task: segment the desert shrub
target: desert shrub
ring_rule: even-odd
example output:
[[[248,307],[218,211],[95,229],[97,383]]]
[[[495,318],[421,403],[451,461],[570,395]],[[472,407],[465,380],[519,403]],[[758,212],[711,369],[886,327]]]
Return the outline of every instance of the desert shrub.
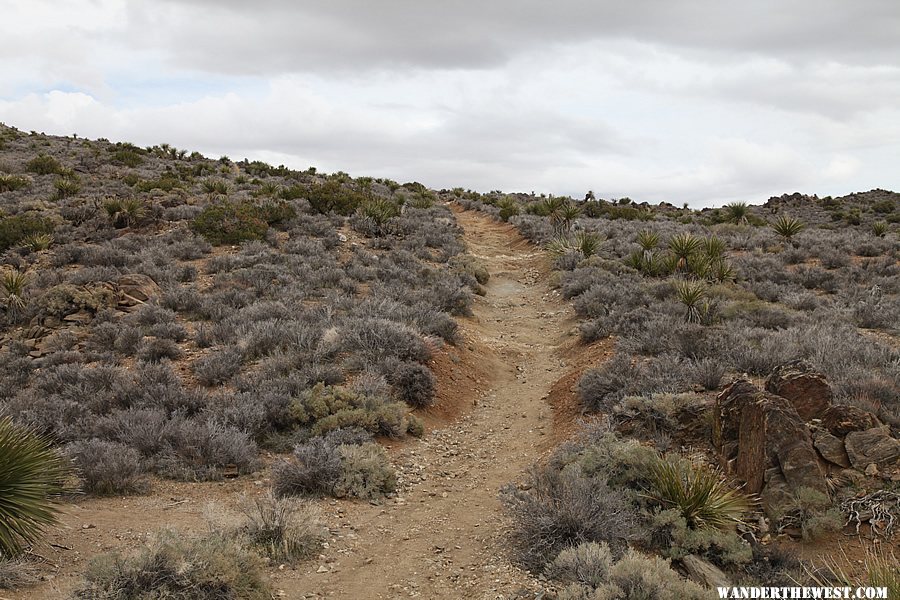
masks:
[[[321,215],[331,212],[346,216],[351,214],[365,201],[365,196],[341,185],[338,181],[331,180],[323,184],[311,186],[306,193],[306,198],[312,208]]]
[[[139,346],[136,355],[139,360],[153,363],[157,363],[163,360],[176,360],[182,357],[184,352],[174,340],[162,338],[147,338],[142,341]]]
[[[219,600],[226,598],[253,600],[269,600],[273,592],[264,574],[262,560],[230,537],[217,533],[198,538],[189,538],[171,531],[163,531],[138,556],[124,557],[117,555],[101,556],[92,561],[85,575],[85,582],[73,595],[74,599],[85,600],[109,599],[126,600]]]
[[[49,440],[24,427],[15,424],[10,417],[0,419],[0,487],[3,491],[0,502],[0,555],[7,558],[19,555],[25,547],[38,539],[45,528],[57,522],[57,508],[53,499],[64,490],[64,482],[69,473],[70,465],[57,450],[53,448]]]
[[[65,199],[78,194],[81,189],[81,185],[77,179],[66,177],[58,178],[54,183],[54,187],[56,191],[55,199]]]
[[[751,562],[753,557],[753,548],[742,539],[734,529],[725,530],[707,527],[690,527],[678,508],[660,511],[654,514],[648,525],[650,545],[667,558],[679,560],[690,554],[698,555],[723,568],[743,567]]]
[[[562,470],[546,467],[532,470],[529,476],[530,488],[524,491],[511,486],[503,491],[504,503],[513,520],[512,536],[518,561],[534,572],[540,572],[548,562],[563,549],[585,542],[607,542],[616,554],[623,552],[629,539],[633,536],[637,515],[623,492],[610,488],[606,481],[600,477],[591,478],[584,476],[576,465],[572,465]]]
[[[291,461],[282,461],[273,469],[273,485],[275,493],[280,496],[293,495],[327,495],[369,498],[374,498],[392,491],[397,484],[386,455],[380,446],[371,442],[371,435],[359,428],[345,428],[332,431],[323,437],[316,437],[296,447]]]
[[[399,398],[411,406],[417,408],[424,408],[432,405],[435,400],[436,379],[430,369],[424,365],[413,362],[402,362],[392,367],[388,375],[388,379],[395,389]]]
[[[357,318],[349,321],[340,330],[342,351],[359,353],[366,362],[375,362],[383,358],[395,358],[402,361],[411,361],[424,362],[430,358],[430,354],[420,335],[410,326],[386,319],[376,318]]]
[[[249,202],[220,202],[207,206],[191,223],[191,229],[214,245],[235,244],[250,240],[264,240],[268,228],[268,224],[259,208]]]
[[[239,348],[230,347],[197,359],[193,364],[192,368],[199,381],[204,385],[210,386],[223,384],[239,373],[243,362],[243,353]]]
[[[133,448],[120,443],[105,441],[96,438],[69,444],[66,448],[67,454],[72,458],[82,482],[82,490],[97,495],[114,495],[140,493],[146,491],[148,486],[143,476],[142,458],[139,452]]]
[[[51,233],[54,229],[53,225],[49,220],[27,214],[13,216],[0,218],[0,253],[18,245],[31,236]]]
[[[614,562],[613,556],[607,544],[593,542],[585,542],[575,546],[563,549],[547,567],[547,576],[554,580],[567,584],[578,584],[594,589],[602,585],[608,580],[610,568]]]
[[[385,451],[381,446],[375,443],[366,443],[359,445],[344,444],[339,447],[339,452],[341,456],[341,467],[340,474],[334,488],[334,494],[338,497],[349,497],[367,499],[375,499],[396,490],[396,475],[391,467]]]
[[[62,165],[53,157],[43,154],[39,154],[38,156],[29,161],[26,165],[26,170],[39,175],[47,175],[60,173],[63,169]]]
[[[297,423],[307,426],[313,435],[322,435],[332,430],[348,427],[358,427],[374,433],[394,437],[402,436],[407,430],[406,414],[408,410],[405,404],[388,400],[384,397],[363,395],[346,388],[317,383],[314,387],[299,394],[290,402],[290,412]]]
[[[717,390],[720,386],[727,369],[726,365],[714,358],[704,358],[692,361],[688,366],[689,376],[692,381],[701,385],[707,390]]]
[[[35,584],[40,580],[40,572],[37,561],[35,561],[27,557],[0,558],[0,590],[15,589]]]
[[[626,354],[618,353],[599,367],[586,372],[579,381],[578,386],[579,397],[588,410],[608,413],[624,396],[649,394],[665,392],[679,392],[684,386],[684,374],[680,359],[672,355],[666,355],[643,362],[635,362]]]
[[[240,505],[240,509],[246,520],[240,530],[251,546],[257,549],[264,555],[275,561],[292,564],[316,554],[322,546],[327,531],[319,521],[317,513],[311,504],[295,498],[281,498],[271,493],[253,498],[244,498]]]
[[[697,584],[684,579],[673,570],[667,561],[658,557],[644,555],[634,550],[630,550],[609,569],[609,580],[594,591],[593,600],[642,600],[648,598],[663,600],[702,600],[710,597],[709,593]]]

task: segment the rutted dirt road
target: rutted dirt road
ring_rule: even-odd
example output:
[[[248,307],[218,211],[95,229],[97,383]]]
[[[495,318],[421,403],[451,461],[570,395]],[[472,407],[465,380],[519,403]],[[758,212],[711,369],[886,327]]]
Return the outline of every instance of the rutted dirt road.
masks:
[[[397,456],[405,490],[382,506],[359,511],[347,505],[340,537],[308,574],[295,578],[288,574],[278,585],[291,597],[304,592],[340,598],[504,598],[534,583],[506,561],[503,536],[506,529],[498,496],[499,488],[516,479],[551,443],[553,418],[545,396],[566,370],[556,352],[571,325],[569,309],[547,286],[549,267],[545,253],[524,241],[511,226],[495,222],[479,212],[456,212],[457,220],[464,229],[468,251],[486,266],[491,274],[486,296],[475,301],[473,318],[461,321],[464,344],[479,363],[479,380],[463,384],[470,389],[456,390],[474,407],[455,422],[429,432],[421,442],[406,445]]]
[[[441,405],[427,419],[430,431],[421,439],[393,445],[392,454],[401,485],[398,495],[378,505],[328,499],[316,502],[331,533],[328,546],[317,559],[274,572],[274,586],[284,598],[388,599],[406,597],[496,599],[539,587],[527,574],[511,566],[505,555],[506,525],[497,492],[502,486],[517,479],[554,442],[553,417],[547,397],[555,383],[568,373],[560,351],[574,322],[568,306],[548,287],[549,263],[545,253],[521,239],[512,226],[498,223],[481,213],[455,210],[469,250],[491,272],[486,296],[475,299],[473,318],[460,319],[462,342],[437,356]],[[269,487],[265,478],[202,484],[155,482],[153,495],[128,498],[90,499],[66,507],[62,529],[52,533],[46,559],[60,565],[56,576],[34,588],[0,595],[13,600],[28,598],[65,598],[77,581],[89,557],[108,550],[134,549],[161,527],[198,531],[205,529],[204,508],[209,501],[233,507],[240,493],[257,494]]]

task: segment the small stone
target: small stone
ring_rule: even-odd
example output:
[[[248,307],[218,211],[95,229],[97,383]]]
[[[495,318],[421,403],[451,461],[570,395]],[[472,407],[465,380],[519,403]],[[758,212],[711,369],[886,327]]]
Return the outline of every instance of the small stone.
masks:
[[[871,463],[866,467],[864,472],[866,476],[873,477],[877,477],[879,473],[878,467],[876,463]]]
[[[317,570],[316,572],[319,573],[325,573],[329,572],[329,568],[324,565],[320,565]]]

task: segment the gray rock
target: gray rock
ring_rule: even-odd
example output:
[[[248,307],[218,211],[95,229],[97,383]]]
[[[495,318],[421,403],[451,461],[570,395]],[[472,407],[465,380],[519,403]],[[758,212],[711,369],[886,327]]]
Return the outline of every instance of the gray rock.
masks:
[[[879,469],[889,469],[900,463],[900,441],[892,437],[888,426],[847,433],[845,440],[845,447],[850,461],[854,468],[864,470],[871,464],[876,464]]]
[[[682,559],[682,563],[690,579],[709,588],[724,587],[730,587],[731,583],[725,573],[707,561],[695,555],[687,555]]]

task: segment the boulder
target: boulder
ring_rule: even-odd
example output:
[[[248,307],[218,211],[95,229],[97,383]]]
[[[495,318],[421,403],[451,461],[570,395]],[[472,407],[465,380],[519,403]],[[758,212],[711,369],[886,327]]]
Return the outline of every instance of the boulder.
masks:
[[[708,588],[729,587],[732,585],[729,579],[725,573],[715,566],[707,561],[693,554],[689,554],[682,559],[682,563],[689,578],[695,582]]]
[[[822,457],[829,462],[842,467],[847,468],[851,466],[850,460],[846,451],[843,441],[830,433],[826,430],[818,430],[814,436],[814,445]]]
[[[779,366],[774,369],[765,382],[765,389],[769,392],[787,399],[792,403],[800,416],[806,421],[821,418],[824,412],[832,405],[833,393],[824,375],[813,368],[810,364],[803,360],[796,360]]]
[[[759,493],[764,486],[766,469],[778,467],[792,491],[804,486],[827,494],[827,488],[809,430],[791,402],[779,396],[758,390],[750,381],[738,380],[730,385],[718,396],[714,413],[714,433],[715,441],[720,450],[728,447],[728,441],[737,440],[736,456],[725,456],[726,460],[732,465],[733,472],[747,484],[745,489],[749,493]]]
[[[830,407],[823,413],[821,425],[834,435],[842,438],[852,431],[863,431],[882,426],[881,422],[871,413],[856,407],[847,405],[836,405]]]
[[[147,276],[142,274],[125,274],[116,281],[116,287],[118,303],[119,307],[128,308],[138,306],[145,303],[161,294],[161,290],[154,280]]]
[[[894,468],[900,461],[900,441],[892,437],[888,426],[884,426],[861,431],[854,431],[847,434],[844,443],[849,459],[854,468],[864,471],[869,465],[874,464],[881,470]]]
[[[777,466],[766,470],[765,475],[765,485],[760,495],[763,508],[766,514],[775,519],[779,519],[794,508],[796,503],[793,491]]]

